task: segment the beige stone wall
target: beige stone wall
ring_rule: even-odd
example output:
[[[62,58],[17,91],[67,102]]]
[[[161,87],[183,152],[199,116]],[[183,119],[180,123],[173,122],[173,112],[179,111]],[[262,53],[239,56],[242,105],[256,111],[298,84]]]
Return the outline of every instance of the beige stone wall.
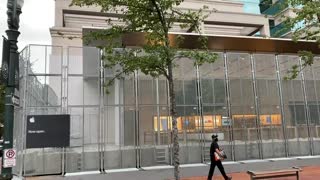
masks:
[[[58,27],[62,27],[63,25],[63,13],[62,11],[66,9],[70,10],[74,10],[89,11],[99,12],[100,8],[96,7],[86,7],[70,6],[72,0],[55,0],[55,26]]]
[[[203,24],[203,33],[208,34],[228,35],[245,36],[251,33],[257,28],[262,36],[270,36],[268,18],[264,17],[264,15],[260,15],[243,13],[243,3],[231,1],[219,0],[185,0],[178,8],[182,10],[195,9],[195,10],[201,8],[205,5],[209,7],[210,11],[214,10],[214,12],[205,20],[214,24]],[[55,0],[55,26],[50,29],[52,37],[52,45],[80,45],[81,47],[82,40],[78,39],[82,37],[82,28],[108,28],[106,21],[108,17],[96,15],[89,15],[83,12],[87,11],[92,12],[99,12],[101,8],[92,6],[88,7],[84,7],[70,6],[71,0]],[[171,32],[185,32],[185,30],[181,30],[178,24],[172,28]],[[75,10],[76,12],[63,14],[63,10]],[[226,23],[230,25],[220,25],[223,23]]]

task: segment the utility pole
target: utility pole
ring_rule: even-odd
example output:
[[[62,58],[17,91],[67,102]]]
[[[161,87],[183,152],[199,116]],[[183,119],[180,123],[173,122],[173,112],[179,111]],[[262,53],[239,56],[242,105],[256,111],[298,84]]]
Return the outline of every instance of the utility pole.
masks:
[[[8,0],[7,3],[8,12],[7,10],[8,20],[8,29],[6,32],[8,38],[9,46],[9,56],[7,60],[3,60],[2,69],[2,73],[4,73],[5,80],[6,84],[5,105],[5,118],[4,125],[3,158],[2,169],[0,178],[5,180],[12,179],[12,167],[11,165],[4,167],[5,163],[5,156],[15,156],[15,151],[12,151],[13,145],[13,137],[14,115],[14,104],[17,99],[14,95],[15,91],[19,84],[19,56],[17,43],[18,37],[21,34],[18,30],[20,21],[19,16],[21,13],[21,9],[25,0]]]

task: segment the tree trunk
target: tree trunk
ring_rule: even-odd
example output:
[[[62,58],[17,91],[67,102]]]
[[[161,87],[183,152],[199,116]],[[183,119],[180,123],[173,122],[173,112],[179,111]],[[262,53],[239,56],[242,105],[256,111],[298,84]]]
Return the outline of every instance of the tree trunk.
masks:
[[[175,180],[180,180],[180,172],[179,167],[180,163],[179,158],[179,146],[178,137],[177,120],[176,101],[175,96],[173,78],[173,66],[171,61],[168,65],[168,74],[169,90],[170,106],[171,104],[170,110],[170,114],[172,117],[172,122],[173,134],[172,132],[173,140],[173,156],[174,170],[174,174]]]

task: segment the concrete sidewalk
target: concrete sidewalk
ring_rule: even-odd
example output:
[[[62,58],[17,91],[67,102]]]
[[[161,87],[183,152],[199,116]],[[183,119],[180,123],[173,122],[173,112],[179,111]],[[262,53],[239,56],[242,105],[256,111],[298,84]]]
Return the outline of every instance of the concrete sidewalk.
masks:
[[[303,170],[302,171],[300,174],[300,179],[303,180],[315,180],[320,179],[320,166],[310,166],[306,167],[302,167]],[[227,175],[232,176],[232,179],[235,180],[250,180],[250,179],[249,175],[245,172],[241,172],[243,173],[232,173]],[[183,178],[180,180],[207,180],[207,177],[205,176],[201,176],[203,177],[191,177]],[[276,178],[274,179],[285,180],[296,180],[296,177],[290,177],[286,178]],[[214,176],[213,179],[216,180],[224,180],[224,178],[223,177],[219,175],[220,176]]]
[[[320,179],[320,156],[309,156],[305,157],[281,158],[276,159],[254,160],[243,161],[235,162],[223,162],[226,172],[233,177],[234,180],[250,179],[246,172],[248,170],[258,171],[267,170],[273,170],[286,169],[295,166],[303,168],[302,176],[301,179],[303,180]],[[67,174],[64,177],[60,176],[53,176],[31,177],[25,178],[28,180],[124,180],[128,179],[133,180],[164,180],[173,179],[173,168],[170,166],[165,166],[163,167],[152,167],[139,169],[116,170],[112,170],[108,171],[104,174],[100,174],[99,172],[83,173],[75,173]],[[209,165],[205,164],[194,164],[190,165],[181,165],[181,176],[183,180],[205,180],[209,170]],[[219,176],[220,172],[216,167],[215,174],[215,179],[223,179]]]

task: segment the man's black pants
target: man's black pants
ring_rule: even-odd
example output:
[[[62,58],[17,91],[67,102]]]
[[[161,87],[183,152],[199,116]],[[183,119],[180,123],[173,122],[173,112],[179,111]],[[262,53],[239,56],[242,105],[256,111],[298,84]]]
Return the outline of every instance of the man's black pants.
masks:
[[[219,166],[218,167],[221,173],[226,180],[228,179],[228,177],[225,172],[224,168],[221,162],[222,161],[211,161],[210,169],[209,172],[208,176],[208,180],[212,180],[212,177],[214,172],[215,166]]]

